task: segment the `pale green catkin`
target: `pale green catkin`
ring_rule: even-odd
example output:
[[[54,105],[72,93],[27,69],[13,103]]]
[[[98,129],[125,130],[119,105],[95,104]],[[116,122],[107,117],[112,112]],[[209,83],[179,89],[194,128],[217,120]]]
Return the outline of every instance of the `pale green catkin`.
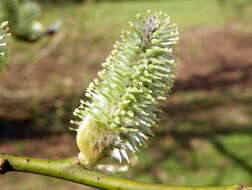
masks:
[[[6,64],[6,60],[7,48],[7,39],[6,39],[10,34],[8,32],[8,22],[3,22],[1,23],[0,24],[0,72],[2,72],[5,64]]]
[[[177,64],[176,59],[172,54],[175,45],[179,39],[176,24],[171,24],[170,19],[166,13],[158,12],[152,14],[149,10],[145,16],[137,15],[137,21],[134,23],[130,23],[131,28],[130,31],[123,31],[121,37],[121,41],[116,43],[110,55],[102,65],[104,69],[98,73],[100,79],[96,79],[88,87],[86,94],[87,101],[81,100],[81,104],[79,108],[74,111],[74,115],[79,117],[81,121],[71,121],[78,125],[77,134],[77,144],[80,150],[79,158],[81,163],[87,167],[94,167],[99,160],[110,157],[122,163],[130,162],[132,155],[146,145],[147,139],[153,135],[151,128],[157,125],[158,119],[157,113],[159,112],[158,106],[162,101],[166,99],[173,85],[176,76],[174,70]]]

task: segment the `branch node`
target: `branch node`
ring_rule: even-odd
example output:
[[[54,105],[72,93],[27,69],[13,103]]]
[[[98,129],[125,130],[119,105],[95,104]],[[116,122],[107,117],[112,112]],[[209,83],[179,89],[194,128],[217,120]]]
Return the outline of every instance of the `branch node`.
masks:
[[[235,189],[237,190],[247,190],[247,189],[244,185],[240,185],[240,186]]]
[[[10,167],[11,168],[7,159],[1,158],[0,159],[0,174],[4,174],[9,171],[10,171]]]

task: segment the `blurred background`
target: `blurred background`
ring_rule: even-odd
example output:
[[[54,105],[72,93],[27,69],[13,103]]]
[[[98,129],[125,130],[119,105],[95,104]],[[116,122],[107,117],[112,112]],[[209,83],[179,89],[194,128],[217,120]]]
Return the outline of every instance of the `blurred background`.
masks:
[[[54,36],[45,36],[33,43],[23,41],[14,37],[10,41],[11,56],[5,72],[0,79],[0,151],[12,154],[54,159],[77,155],[78,151],[75,142],[75,132],[69,131],[70,125],[69,121],[74,118],[72,112],[78,106],[88,84],[96,77],[96,73],[101,69],[101,64],[112,49],[113,43],[119,38],[121,30],[129,28],[128,22],[134,20],[136,12],[144,13],[148,9],[167,12],[178,25],[181,35],[181,39],[177,53],[180,63],[177,71],[178,75],[172,95],[162,106],[163,112],[161,116],[162,120],[159,128],[154,129],[156,136],[149,143],[149,147],[139,154],[139,162],[126,173],[112,175],[145,182],[161,183],[173,185],[220,185],[241,184],[252,185],[252,0],[115,0],[111,1],[101,0],[36,0],[41,10],[41,15],[38,20],[46,27],[59,20],[63,23],[59,31]],[[2,190],[14,190],[93,189],[91,188],[52,178],[28,174],[9,173],[0,177],[0,185]]]

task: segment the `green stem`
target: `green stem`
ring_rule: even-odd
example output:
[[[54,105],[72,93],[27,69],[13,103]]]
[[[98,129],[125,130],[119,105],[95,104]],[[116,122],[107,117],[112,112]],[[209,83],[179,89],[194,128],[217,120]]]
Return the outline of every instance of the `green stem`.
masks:
[[[251,190],[251,188],[247,188],[239,185],[230,186],[214,187],[196,187],[174,186],[169,186],[157,184],[150,184],[131,181],[120,179],[97,173],[93,171],[85,169],[81,166],[76,157],[62,160],[51,160],[39,159],[24,157],[18,157],[10,155],[2,154],[0,152],[0,173],[4,174],[5,173],[10,171],[14,171],[31,173],[49,176],[58,178],[90,186],[103,189],[112,190],[165,190],[227,190]]]

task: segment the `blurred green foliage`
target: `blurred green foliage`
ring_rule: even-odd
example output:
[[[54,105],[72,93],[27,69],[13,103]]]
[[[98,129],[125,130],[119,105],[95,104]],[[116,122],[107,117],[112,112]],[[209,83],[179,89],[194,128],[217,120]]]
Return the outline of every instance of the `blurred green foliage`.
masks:
[[[61,26],[61,22],[57,22],[53,25],[47,29],[43,25],[40,20],[41,16],[41,9],[39,4],[33,1],[29,0],[1,0],[0,3],[0,20],[4,21],[8,21],[10,29],[10,31],[15,37],[24,41],[32,42],[37,40],[46,35],[50,35],[53,34],[58,31]]]
[[[7,20],[9,23],[10,28],[13,35],[19,38],[24,39],[30,41],[36,40],[42,36],[44,32],[44,29],[42,25],[38,20],[41,12],[40,7],[38,4],[29,0],[1,0],[1,4],[2,20]]]
[[[248,7],[252,5],[252,0],[217,0],[218,3],[221,9],[223,14],[230,20],[234,20],[236,21],[242,19],[242,16],[243,18],[245,12]]]

